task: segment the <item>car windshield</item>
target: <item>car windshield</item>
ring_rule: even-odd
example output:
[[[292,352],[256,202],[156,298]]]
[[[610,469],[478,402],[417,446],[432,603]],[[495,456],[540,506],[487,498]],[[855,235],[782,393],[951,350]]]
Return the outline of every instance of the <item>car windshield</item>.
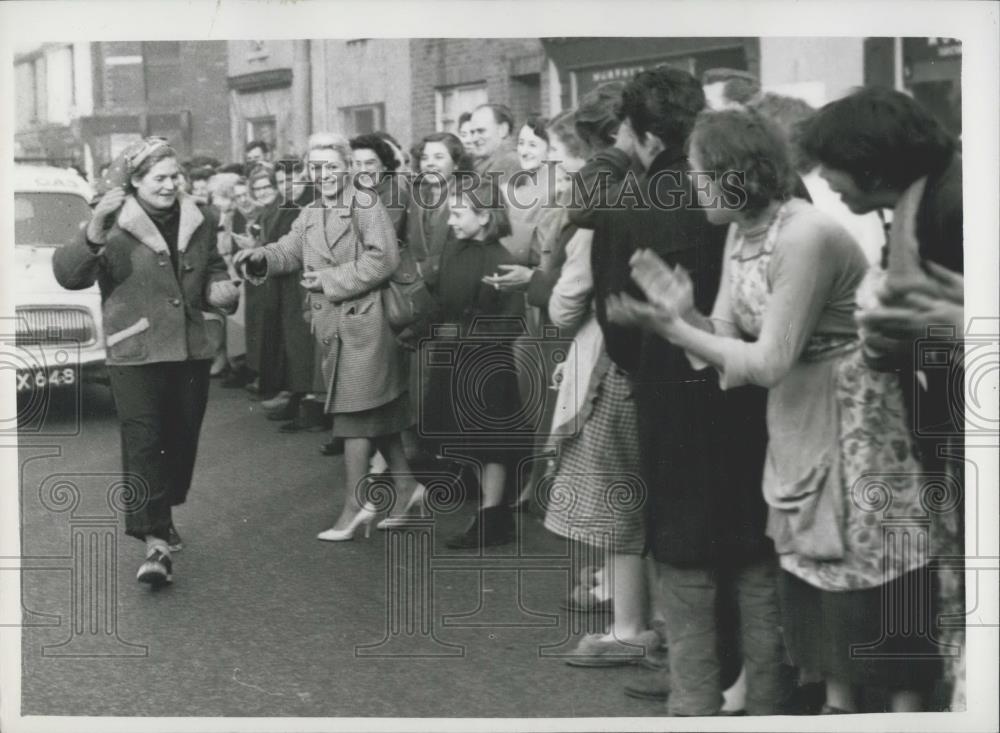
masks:
[[[91,211],[85,199],[81,196],[69,193],[41,192],[15,193],[15,244],[22,245],[61,246],[72,242],[79,231],[81,223],[89,221]]]

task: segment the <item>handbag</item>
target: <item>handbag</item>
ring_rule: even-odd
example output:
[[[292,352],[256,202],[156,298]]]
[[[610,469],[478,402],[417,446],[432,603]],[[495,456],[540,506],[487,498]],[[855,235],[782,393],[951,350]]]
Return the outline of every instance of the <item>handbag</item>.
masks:
[[[436,302],[427,286],[420,262],[409,245],[398,243],[400,262],[396,269],[383,286],[381,293],[383,311],[391,330],[398,335],[412,325],[431,316],[436,309]],[[352,206],[351,219],[357,242],[362,240]],[[427,260],[425,255],[421,260]]]
[[[435,310],[435,301],[426,284],[420,264],[414,256],[410,246],[399,245],[400,263],[382,289],[382,302],[385,315],[391,329],[398,334],[410,326],[430,316]]]

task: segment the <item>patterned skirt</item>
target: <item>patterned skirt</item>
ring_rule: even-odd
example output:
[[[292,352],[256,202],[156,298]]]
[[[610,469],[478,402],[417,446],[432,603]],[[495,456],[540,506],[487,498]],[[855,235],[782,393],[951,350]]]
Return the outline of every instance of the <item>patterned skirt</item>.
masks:
[[[544,525],[551,532],[570,539],[601,547],[617,554],[641,554],[645,545],[645,486],[639,477],[639,461],[636,406],[632,386],[627,377],[614,366],[606,372],[596,393],[591,412],[579,433],[561,442],[555,470],[542,481],[537,491],[539,501],[546,510]]]
[[[898,377],[895,373],[874,371],[865,362],[859,347],[832,361],[838,428],[841,519],[844,554],[841,560],[821,561],[791,553],[780,555],[782,569],[825,591],[851,591],[878,587],[929,563],[933,557],[953,554],[957,537],[957,512],[962,496],[961,487],[947,476],[925,473],[915,452]],[[769,401],[776,397],[773,389]]]

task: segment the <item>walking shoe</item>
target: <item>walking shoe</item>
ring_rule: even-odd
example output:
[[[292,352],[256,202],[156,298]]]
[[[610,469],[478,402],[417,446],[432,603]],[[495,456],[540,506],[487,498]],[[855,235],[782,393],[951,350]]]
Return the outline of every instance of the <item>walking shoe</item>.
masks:
[[[513,519],[508,507],[504,505],[483,508],[477,513],[469,527],[465,531],[446,540],[445,545],[450,549],[466,549],[501,545],[509,543],[513,537]]]
[[[659,636],[653,630],[645,630],[633,639],[621,640],[614,638],[609,639],[599,634],[589,634],[583,637],[575,650],[565,661],[569,666],[591,667],[605,667],[637,664],[640,660],[654,652],[660,644]]]
[[[279,391],[274,397],[260,402],[260,406],[266,410],[275,410],[283,408],[291,401],[292,395],[291,391]]]
[[[663,702],[669,698],[670,690],[669,678],[664,674],[657,674],[655,675],[646,675],[649,679],[631,684],[625,686],[624,691],[626,696],[638,699]]]
[[[137,572],[137,582],[148,584],[155,588],[168,584],[172,582],[172,562],[169,552],[165,552],[157,546],[151,550]]]
[[[183,549],[183,542],[173,523],[171,521],[168,532],[168,547],[171,552],[177,552]]]

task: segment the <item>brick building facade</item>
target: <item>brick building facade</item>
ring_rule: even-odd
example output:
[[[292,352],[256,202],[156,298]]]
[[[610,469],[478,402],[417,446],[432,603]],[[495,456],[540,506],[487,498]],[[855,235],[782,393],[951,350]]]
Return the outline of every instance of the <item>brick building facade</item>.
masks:
[[[453,130],[458,115],[484,102],[503,103],[511,107],[517,121],[523,120],[530,114],[545,114],[549,108],[546,59],[540,39],[414,39],[410,41],[410,62],[412,70],[412,104],[413,136],[415,140],[435,130]]]
[[[182,159],[205,154],[223,161],[242,160],[242,147],[248,139],[266,138],[280,155],[301,153],[310,133],[328,129],[350,136],[379,129],[391,131],[405,147],[434,130],[454,130],[459,115],[485,102],[507,103],[519,123],[532,113],[548,116],[575,105],[583,94],[604,81],[628,79],[642,69],[669,63],[699,76],[710,67],[742,68],[760,77],[764,89],[802,97],[817,106],[863,84],[882,84],[909,91],[937,114],[953,133],[961,133],[960,102],[961,43],[951,39],[727,37],[589,38],[528,39],[497,38],[300,40],[294,41],[130,41],[47,44],[15,58],[17,155],[73,161],[82,167],[99,168],[131,140],[155,133],[170,138]]]
[[[226,43],[213,41],[193,42],[180,41],[140,42],[94,42],[92,52],[93,93],[94,101],[93,114],[80,119],[82,141],[89,146],[97,167],[108,162],[130,141],[146,135],[161,135],[169,139],[182,159],[204,154],[224,161],[228,155],[230,130],[228,110],[220,101],[226,92]]]

